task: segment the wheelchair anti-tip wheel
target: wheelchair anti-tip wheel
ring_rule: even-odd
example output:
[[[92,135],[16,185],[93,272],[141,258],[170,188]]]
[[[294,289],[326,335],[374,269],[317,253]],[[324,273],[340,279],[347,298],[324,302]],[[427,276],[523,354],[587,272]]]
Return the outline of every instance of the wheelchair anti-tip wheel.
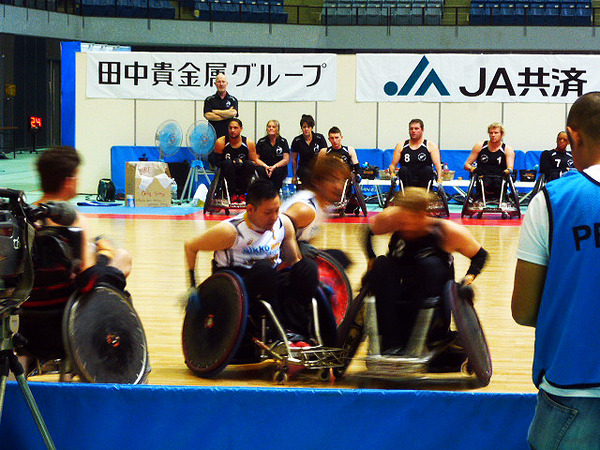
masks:
[[[198,288],[198,295],[191,299],[187,304],[182,333],[182,346],[186,365],[196,374],[203,377],[210,377],[215,375],[225,368],[236,354],[245,332],[248,312],[247,295],[243,282],[237,274],[231,271],[224,270],[215,273],[205,280]]]
[[[72,363],[75,371],[83,381],[98,383],[120,383],[137,384],[145,382],[149,369],[148,351],[145,334],[140,320],[131,304],[130,298],[126,294],[106,285],[99,285],[84,295],[74,294],[66,305],[63,326],[63,337],[67,356]]]

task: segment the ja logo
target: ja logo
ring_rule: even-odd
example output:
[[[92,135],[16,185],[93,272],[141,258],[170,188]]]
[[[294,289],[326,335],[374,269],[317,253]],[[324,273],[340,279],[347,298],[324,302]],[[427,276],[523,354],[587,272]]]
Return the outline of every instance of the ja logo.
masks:
[[[384,91],[387,96],[407,96],[413,88],[429,64],[429,60],[424,55],[403,86],[399,88],[397,83],[393,81],[387,82],[384,86]],[[437,89],[440,95],[445,96],[450,96],[449,92],[433,68],[430,71],[414,95],[417,96],[423,96],[432,85]]]

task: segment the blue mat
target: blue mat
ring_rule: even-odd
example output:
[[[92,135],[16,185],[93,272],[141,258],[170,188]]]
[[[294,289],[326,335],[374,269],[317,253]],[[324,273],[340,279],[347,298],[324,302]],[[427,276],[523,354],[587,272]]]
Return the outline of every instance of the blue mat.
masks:
[[[176,386],[143,386],[37,383],[30,383],[31,388],[57,448],[62,449],[184,449],[191,448],[214,449],[374,449],[526,449],[527,430],[535,409],[535,394],[503,394],[460,392],[394,391],[359,389],[236,388]],[[0,428],[3,449],[42,449],[43,445],[16,382],[8,382],[5,407]]]

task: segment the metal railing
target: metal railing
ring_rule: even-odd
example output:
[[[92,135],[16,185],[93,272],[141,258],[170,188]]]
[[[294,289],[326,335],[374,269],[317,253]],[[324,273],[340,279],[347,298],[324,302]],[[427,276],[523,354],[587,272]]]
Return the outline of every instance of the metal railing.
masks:
[[[499,26],[579,26],[595,27],[600,8],[589,6],[589,15],[581,16],[566,13],[574,12],[569,5],[535,8],[529,6],[513,7],[514,14],[507,14],[508,9],[496,5],[484,6],[485,10],[478,10],[472,7],[460,6],[433,6],[420,3],[413,5],[399,2],[327,3],[323,6],[284,4],[282,8],[273,2],[244,0],[208,1],[183,0],[179,2],[171,2],[174,6],[166,9],[168,13],[162,12],[149,0],[143,0],[135,7],[130,0],[115,0],[102,4],[91,4],[84,0],[0,0],[2,4],[83,16],[123,17],[189,20],[213,22],[236,22],[305,25],[344,26]],[[252,5],[262,5],[262,11],[252,9]],[[229,5],[226,10],[222,5]]]

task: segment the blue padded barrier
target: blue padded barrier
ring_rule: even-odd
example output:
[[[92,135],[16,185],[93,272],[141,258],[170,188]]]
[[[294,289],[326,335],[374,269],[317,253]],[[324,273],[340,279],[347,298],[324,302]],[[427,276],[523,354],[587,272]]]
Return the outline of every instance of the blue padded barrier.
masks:
[[[215,449],[232,448],[289,449],[326,448],[343,449],[399,448],[422,449],[490,449],[495,448],[526,449],[527,430],[535,409],[535,394],[506,394],[430,391],[398,391],[343,389],[304,389],[103,385],[59,383],[31,383],[31,388],[57,449],[177,449],[192,448]],[[3,448],[22,449],[42,448],[43,444],[16,382],[8,382],[5,405],[0,431]]]
[[[523,169],[533,169],[536,165],[540,166],[539,165],[540,158],[542,151],[529,151],[525,153],[525,157],[523,165]]]

